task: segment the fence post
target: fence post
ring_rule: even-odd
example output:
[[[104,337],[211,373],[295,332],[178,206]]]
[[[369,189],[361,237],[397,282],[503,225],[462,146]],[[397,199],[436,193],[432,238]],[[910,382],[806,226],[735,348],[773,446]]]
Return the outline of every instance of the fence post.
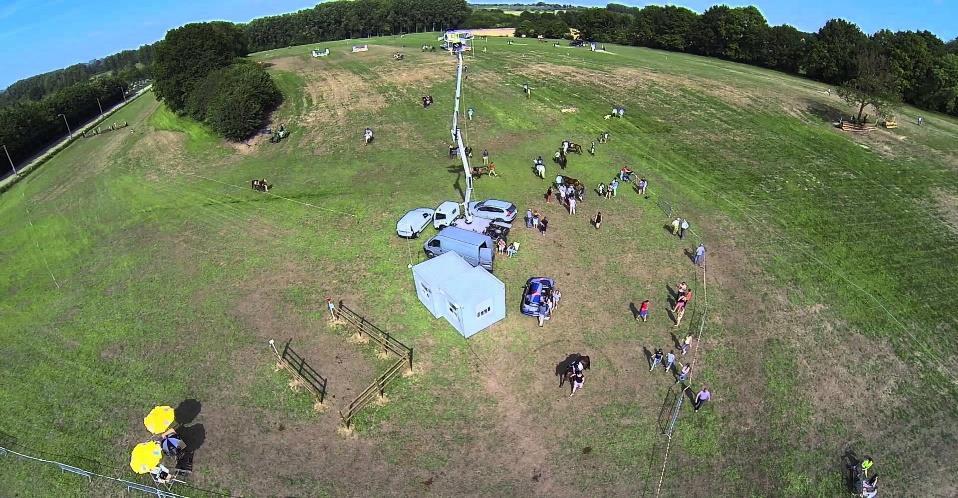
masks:
[[[381,398],[385,396],[384,391],[384,387],[382,382],[382,378],[381,376],[376,379],[379,392],[379,395]]]

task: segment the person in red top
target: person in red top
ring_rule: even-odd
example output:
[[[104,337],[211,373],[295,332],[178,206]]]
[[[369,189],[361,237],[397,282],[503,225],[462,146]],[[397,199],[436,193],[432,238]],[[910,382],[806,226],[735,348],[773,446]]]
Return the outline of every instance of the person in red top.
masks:
[[[637,321],[640,317],[643,322],[647,321],[648,314],[650,301],[645,299],[640,305],[638,316],[636,318]]]

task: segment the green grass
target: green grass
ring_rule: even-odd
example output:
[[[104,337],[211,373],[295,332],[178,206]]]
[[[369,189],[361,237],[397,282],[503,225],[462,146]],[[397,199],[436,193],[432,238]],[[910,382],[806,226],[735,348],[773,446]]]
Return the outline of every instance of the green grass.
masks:
[[[670,383],[662,372],[649,373],[641,348],[668,347],[671,337],[699,327],[693,315],[674,331],[665,313],[666,285],[693,281],[700,307],[705,293],[682,251],[702,239],[710,248],[709,310],[693,388],[707,382],[715,397],[704,411],[682,413],[664,477],[667,491],[703,485],[722,496],[835,496],[841,492],[839,459],[846,448],[876,455],[888,494],[936,493],[912,477],[935,465],[928,453],[954,457],[956,383],[953,299],[956,237],[933,193],[957,194],[955,140],[958,122],[926,113],[926,127],[911,126],[914,109],[899,110],[900,129],[852,139],[826,123],[844,108],[819,84],[728,62],[627,47],[608,47],[615,55],[493,40],[470,60],[463,105],[476,107],[476,119],[462,127],[477,152],[488,146],[503,178],[477,180],[475,198],[497,197],[542,210],[553,221],[547,239],[518,227],[512,236],[524,246],[518,258],[497,263],[497,276],[507,284],[508,318],[468,341],[421,309],[406,266],[422,260],[421,241],[399,241],[392,229],[406,210],[458,198],[456,166],[445,158],[453,82],[450,62],[413,48],[436,38],[429,34],[371,41],[391,45],[362,55],[347,54],[350,40],[254,53],[257,62],[299,56],[298,65],[269,67],[285,99],[273,118],[294,132],[287,140],[237,153],[201,124],[175,115],[147,95],[117,113],[132,129],[76,142],[0,197],[0,310],[4,317],[0,397],[0,430],[27,452],[125,477],[129,447],[146,437],[140,420],[153,404],[199,398],[208,439],[197,456],[196,486],[248,495],[343,495],[366,483],[365,493],[525,495],[550,489],[600,495],[634,495],[657,484],[666,445],[656,425]],[[389,386],[387,404],[364,411],[355,421],[358,441],[336,435],[337,411],[390,363],[375,356],[375,348],[346,342],[348,332],[325,322],[324,296],[339,297],[416,350],[416,373]],[[654,199],[641,199],[624,187],[611,202],[590,195],[575,219],[540,200],[547,184],[530,174],[531,161],[570,137],[586,146],[604,129],[613,137],[595,156],[573,156],[568,174],[594,187],[627,163],[650,179]],[[94,490],[55,469],[0,457],[0,495],[117,495],[120,489],[99,483]],[[269,338],[293,343],[331,383],[327,411],[314,414],[310,397],[290,391],[265,344]],[[526,278],[543,273],[559,279],[566,303],[555,321],[540,329],[513,309]],[[585,392],[571,400],[553,384],[553,365],[572,351],[588,352],[595,361]],[[662,229],[668,220],[655,201],[670,204],[693,223],[694,236],[682,244]],[[324,76],[353,74],[348,113],[335,113]],[[653,299],[653,319],[640,327],[627,310],[645,298]],[[251,177],[274,182],[276,198],[249,191]],[[627,107],[626,119],[606,121],[600,117],[614,103]],[[358,138],[365,125],[377,128],[377,143],[364,148]],[[432,75],[406,83],[382,76],[405,71]],[[606,216],[602,231],[587,226],[598,205]],[[333,54],[324,60],[305,56],[307,49],[329,46]],[[379,93],[382,103],[367,108],[360,92]],[[437,103],[425,112],[416,101],[427,92]],[[401,44],[408,56],[400,65],[388,55]],[[519,88],[527,80],[536,89],[528,102]],[[256,438],[258,453],[249,457],[248,438]]]

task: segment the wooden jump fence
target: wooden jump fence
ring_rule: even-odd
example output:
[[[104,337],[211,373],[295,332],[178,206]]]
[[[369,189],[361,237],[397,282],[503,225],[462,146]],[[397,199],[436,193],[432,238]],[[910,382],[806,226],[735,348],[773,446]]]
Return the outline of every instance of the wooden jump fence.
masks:
[[[325,398],[327,386],[327,379],[323,377],[311,366],[306,362],[305,358],[294,351],[291,346],[291,339],[286,342],[281,352],[276,349],[273,340],[270,341],[270,345],[278,360],[278,364],[283,368],[292,374],[293,378],[298,381],[311,393],[315,396],[319,403],[323,403]]]
[[[363,408],[375,399],[385,397],[385,387],[404,370],[405,366],[412,370],[413,350],[374,325],[340,301],[335,308],[334,314],[335,318],[345,323],[361,337],[368,337],[379,344],[384,354],[395,354],[399,359],[389,367],[352,401],[347,406],[345,411],[340,410],[340,415],[346,429],[350,427],[353,417]]]

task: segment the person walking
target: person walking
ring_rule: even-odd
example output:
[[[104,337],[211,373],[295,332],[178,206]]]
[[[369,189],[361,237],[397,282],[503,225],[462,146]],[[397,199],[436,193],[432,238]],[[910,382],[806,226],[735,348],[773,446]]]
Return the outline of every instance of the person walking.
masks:
[[[539,225],[539,230],[541,235],[545,235],[547,231],[548,224],[548,220],[545,216],[540,220]]]
[[[600,228],[602,220],[602,214],[599,210],[593,220],[594,227],[598,230]]]
[[[576,202],[575,197],[571,196],[569,197],[568,198],[569,208],[569,212],[570,216],[575,214]]]
[[[550,319],[550,307],[546,301],[542,301],[538,308],[538,323],[539,327],[543,327],[545,321]]]
[[[675,322],[674,327],[676,328],[680,326],[680,322],[684,316],[685,310],[685,301],[679,301],[676,306],[674,313],[675,318]]]
[[[680,239],[684,239],[685,234],[686,232],[689,228],[689,224],[687,220],[682,218],[681,222],[679,236]]]
[[[698,247],[696,248],[694,257],[693,262],[696,266],[701,267],[704,262],[706,249],[704,245],[700,243]]]
[[[651,358],[651,364],[649,372],[652,372],[655,368],[655,367],[661,363],[663,357],[663,353],[661,348],[657,348]]]
[[[691,364],[686,364],[681,367],[678,375],[676,383],[678,384],[687,380],[691,370]]]
[[[697,394],[694,403],[694,411],[698,412],[701,407],[708,401],[710,400],[711,394],[707,387],[703,387],[701,391]]]
[[[678,235],[680,227],[681,220],[678,218],[674,219],[671,224],[672,230],[672,234],[674,235]]]
[[[552,186],[549,186],[544,196],[545,198],[546,203],[551,203],[551,199],[553,195],[553,191]]]
[[[645,299],[640,305],[638,315],[636,318],[637,322],[640,318],[642,322],[646,322],[648,317],[650,301]]]
[[[326,300],[328,310],[331,318],[334,319],[336,318],[335,313],[335,306],[332,301],[330,297],[327,297]]]
[[[471,107],[470,106],[467,110],[467,112],[468,120],[472,120],[475,112],[475,109]]]
[[[664,368],[667,372],[671,370],[674,364],[676,358],[674,352],[670,350],[670,352],[666,355],[664,363]]]
[[[489,162],[489,153],[487,149],[483,149],[482,153],[481,153],[483,165],[488,166]]]
[[[617,179],[613,179],[610,184],[609,187],[611,189],[612,193],[612,197],[616,197],[617,195],[617,190],[619,185],[619,181]]]
[[[525,224],[526,228],[531,228],[532,226],[532,217],[533,217],[531,209],[527,209],[527,211],[525,217]]]
[[[688,334],[685,338],[681,346],[682,353],[683,357],[690,349],[691,344],[693,339],[693,335],[692,334]]]
[[[648,182],[645,178],[641,178],[638,185],[639,187],[639,191],[640,195],[645,195],[648,186]]]
[[[576,391],[582,389],[584,384],[584,374],[580,371],[575,372],[571,377],[571,391],[570,397],[574,395]]]

